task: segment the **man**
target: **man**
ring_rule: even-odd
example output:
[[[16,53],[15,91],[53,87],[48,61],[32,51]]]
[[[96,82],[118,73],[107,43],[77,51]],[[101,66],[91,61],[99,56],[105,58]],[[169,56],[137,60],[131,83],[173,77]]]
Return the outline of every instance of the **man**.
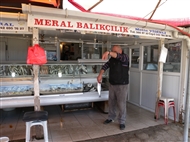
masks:
[[[127,55],[123,53],[121,47],[117,45],[116,45],[112,47],[112,51],[107,51],[102,55],[102,59],[104,60],[108,59],[108,56],[112,56],[111,57],[108,62],[105,63],[100,71],[99,76],[98,74],[97,81],[100,83],[102,80],[102,76],[105,71],[109,68],[109,80],[110,84],[109,89],[109,99],[108,103],[109,107],[108,118],[109,119],[105,120],[104,124],[107,124],[112,123],[116,116],[116,108],[118,105],[118,112],[119,110],[118,119],[119,125],[121,130],[125,130],[126,112],[127,90],[129,81],[129,77],[128,73],[129,67],[129,59]]]

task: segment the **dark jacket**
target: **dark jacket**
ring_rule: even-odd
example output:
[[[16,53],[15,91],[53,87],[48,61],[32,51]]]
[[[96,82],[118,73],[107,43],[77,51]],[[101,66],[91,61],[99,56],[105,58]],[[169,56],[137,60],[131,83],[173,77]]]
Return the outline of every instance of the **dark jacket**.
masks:
[[[129,84],[129,73],[128,75],[129,67],[129,59],[127,55],[125,54],[118,54],[117,52],[117,56],[118,57],[114,58],[111,57],[107,63],[106,62],[102,68],[103,70],[107,70],[108,68],[110,69],[109,72],[109,80],[110,84],[115,85],[122,85]]]

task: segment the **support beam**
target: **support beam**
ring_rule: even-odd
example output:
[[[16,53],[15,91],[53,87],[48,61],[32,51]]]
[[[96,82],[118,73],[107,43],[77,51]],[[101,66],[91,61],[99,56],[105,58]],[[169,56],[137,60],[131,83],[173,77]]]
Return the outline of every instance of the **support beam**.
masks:
[[[158,62],[158,90],[157,97],[160,98],[162,94],[162,89],[163,75],[163,62]],[[159,43],[159,57],[161,53],[161,49],[164,44],[164,39],[161,39]]]
[[[33,65],[33,69],[34,83],[34,109],[35,111],[39,111],[41,110],[40,108],[40,104],[39,89],[39,65]],[[38,44],[39,42],[39,30],[37,28],[33,28],[33,45]],[[41,139],[43,138],[42,129],[40,126],[35,126],[36,138],[37,139]]]
[[[188,72],[187,79],[188,77],[187,82],[187,90],[186,97],[185,112],[185,116],[184,131],[183,140],[184,142],[188,142],[189,128],[189,119],[190,115],[189,117],[190,113],[190,95],[189,97],[190,93],[190,49],[188,49]]]
[[[39,71],[39,65],[33,65],[33,69],[34,81],[34,109],[35,111],[39,111],[40,109],[40,105],[39,90],[39,77],[38,79]],[[39,30],[37,28],[33,28],[33,45],[38,44],[39,42]]]
[[[159,100],[162,94],[162,89],[163,75],[163,62],[158,62],[158,75],[157,90],[157,98],[155,106],[155,117],[156,115],[156,107]],[[159,49],[158,53],[159,51],[159,57],[161,53],[161,49],[164,44],[164,39],[161,39],[159,42],[159,47],[158,51]]]
[[[151,19],[159,6],[159,5],[161,1],[162,0],[159,0],[159,1],[156,6],[154,10],[153,11],[153,12],[149,18],[150,21]]]
[[[98,2],[88,9],[87,11],[90,11],[102,2],[104,0],[99,0],[99,2]]]

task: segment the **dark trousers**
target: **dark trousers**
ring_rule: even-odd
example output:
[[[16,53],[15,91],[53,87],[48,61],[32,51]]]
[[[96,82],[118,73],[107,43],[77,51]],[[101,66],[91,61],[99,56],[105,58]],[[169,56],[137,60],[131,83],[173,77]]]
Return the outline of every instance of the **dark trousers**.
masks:
[[[114,120],[116,116],[116,111],[118,106],[118,113],[119,111],[118,118],[118,122],[121,124],[125,124],[126,118],[126,105],[127,97],[128,85],[111,85],[110,83],[109,90],[109,98],[108,102],[109,106],[108,119],[110,119]]]

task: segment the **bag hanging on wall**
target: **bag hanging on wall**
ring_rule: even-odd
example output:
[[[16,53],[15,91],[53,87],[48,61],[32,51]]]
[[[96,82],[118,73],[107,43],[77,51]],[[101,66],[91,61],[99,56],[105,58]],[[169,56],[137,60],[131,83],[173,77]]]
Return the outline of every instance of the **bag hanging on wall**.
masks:
[[[46,63],[47,63],[47,59],[46,57],[45,50],[37,44],[36,44],[33,46],[28,48],[27,63],[28,64],[42,65]]]

